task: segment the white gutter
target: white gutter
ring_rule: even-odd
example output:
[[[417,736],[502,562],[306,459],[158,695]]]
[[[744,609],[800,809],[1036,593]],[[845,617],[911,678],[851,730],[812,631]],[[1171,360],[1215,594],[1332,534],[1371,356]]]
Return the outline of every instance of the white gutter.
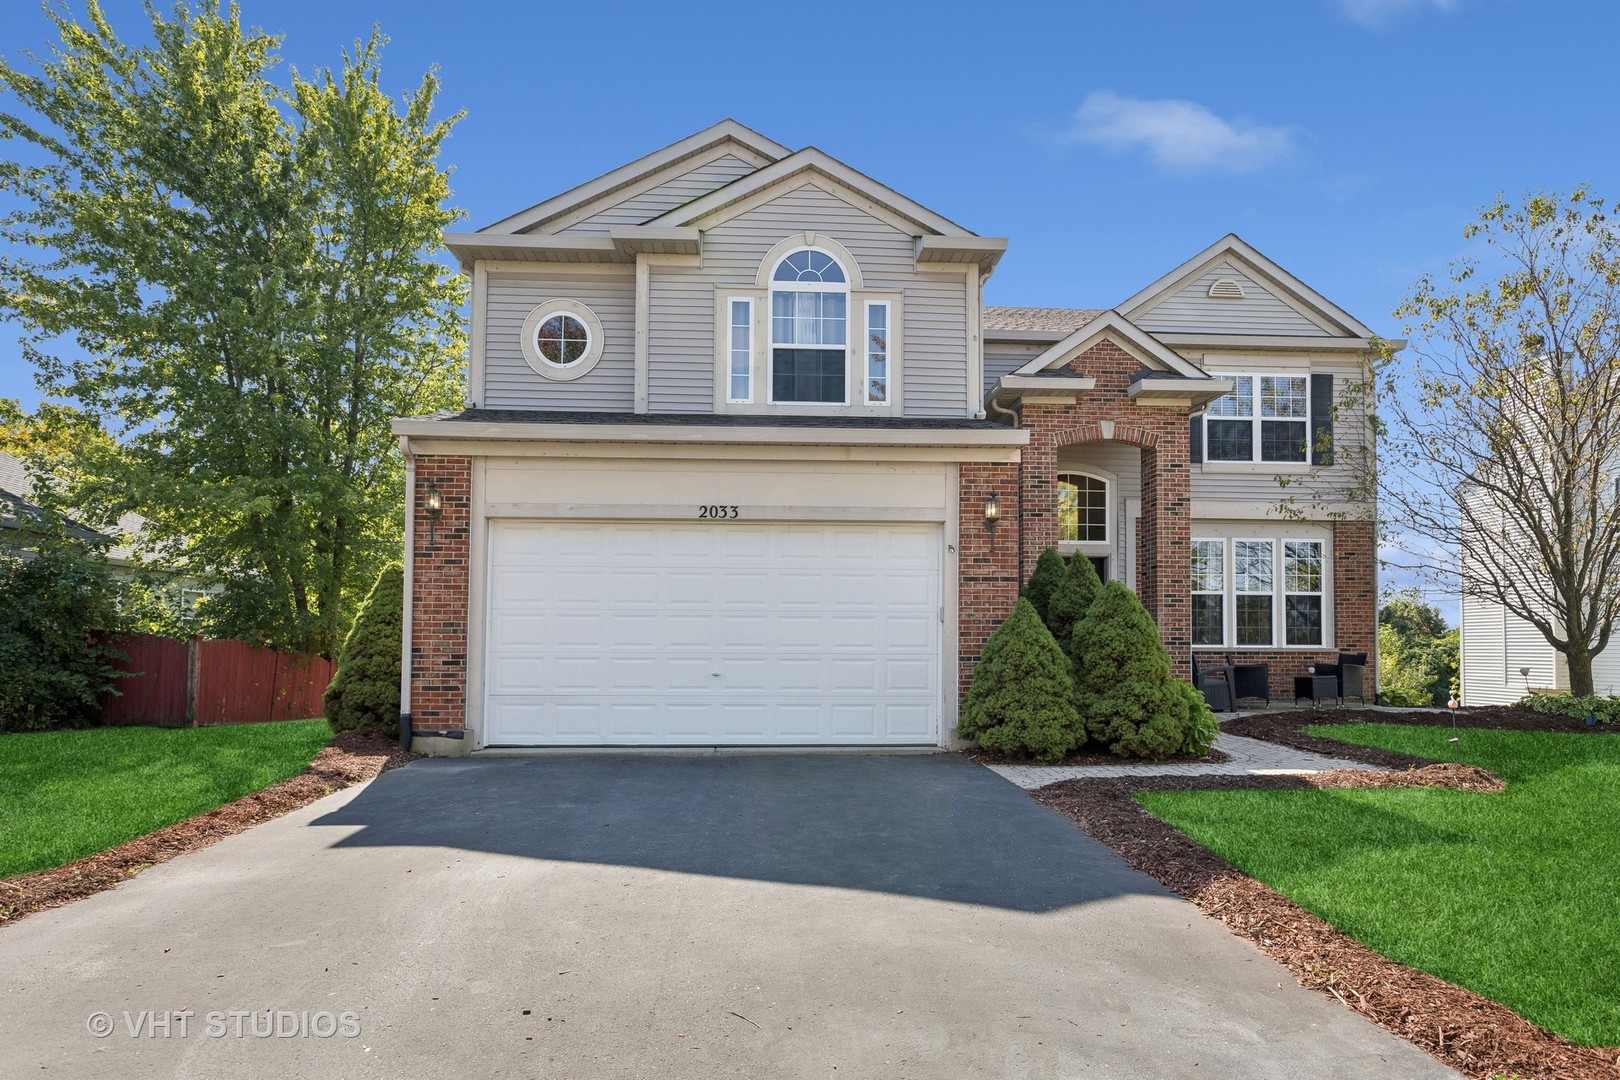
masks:
[[[413,615],[414,557],[414,494],[416,475],[415,457],[410,451],[408,438],[402,436],[399,441],[406,467],[405,486],[404,550],[403,571],[404,576],[401,683],[400,687],[401,742],[408,750],[411,737],[407,718],[411,715],[411,670]]]

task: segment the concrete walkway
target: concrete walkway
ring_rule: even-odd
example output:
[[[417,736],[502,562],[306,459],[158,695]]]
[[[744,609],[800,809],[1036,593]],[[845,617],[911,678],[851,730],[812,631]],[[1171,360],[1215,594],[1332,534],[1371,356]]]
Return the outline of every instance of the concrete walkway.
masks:
[[[1275,775],[1305,774],[1338,769],[1377,769],[1365,763],[1328,757],[1260,740],[1223,733],[1218,734],[1215,748],[1231,758],[1225,762],[1078,766],[990,765],[990,769],[1021,788],[1033,789],[1068,779],[1166,775],[1211,776]]]
[[[442,1077],[703,1080],[1052,1080],[1065,1077],[1424,1080],[1456,1074],[1319,993],[1051,811],[961,756],[780,755],[740,757],[608,756],[518,760],[424,760],[147,871],[118,888],[0,929],[0,1076],[141,1080]],[[354,1014],[352,1037],[321,1030],[322,1015]],[[288,1036],[275,1038],[266,1008],[289,1015]],[[192,1012],[184,1034],[169,1014]]]

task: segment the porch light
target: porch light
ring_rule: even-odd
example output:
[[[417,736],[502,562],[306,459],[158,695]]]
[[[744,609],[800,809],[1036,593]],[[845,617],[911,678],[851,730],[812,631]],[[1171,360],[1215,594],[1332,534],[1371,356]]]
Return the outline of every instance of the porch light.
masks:
[[[429,519],[430,527],[430,545],[436,541],[436,523],[443,515],[443,503],[442,496],[433,480],[429,478],[424,496],[424,509]]]
[[[993,548],[995,531],[1001,520],[1001,509],[998,494],[992,493],[985,502],[983,511],[985,526]]]

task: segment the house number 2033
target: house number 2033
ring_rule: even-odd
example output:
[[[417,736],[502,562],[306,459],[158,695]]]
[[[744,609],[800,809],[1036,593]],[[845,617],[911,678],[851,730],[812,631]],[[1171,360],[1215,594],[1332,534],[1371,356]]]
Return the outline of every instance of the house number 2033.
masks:
[[[739,517],[739,509],[737,505],[701,505],[699,509],[699,519],[735,519]]]

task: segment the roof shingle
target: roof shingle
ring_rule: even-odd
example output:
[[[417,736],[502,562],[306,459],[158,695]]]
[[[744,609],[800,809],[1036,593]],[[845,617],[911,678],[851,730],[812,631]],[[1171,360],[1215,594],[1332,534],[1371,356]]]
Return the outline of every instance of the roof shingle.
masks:
[[[987,306],[981,310],[984,330],[1017,330],[1071,332],[1103,314],[1103,309]]]

